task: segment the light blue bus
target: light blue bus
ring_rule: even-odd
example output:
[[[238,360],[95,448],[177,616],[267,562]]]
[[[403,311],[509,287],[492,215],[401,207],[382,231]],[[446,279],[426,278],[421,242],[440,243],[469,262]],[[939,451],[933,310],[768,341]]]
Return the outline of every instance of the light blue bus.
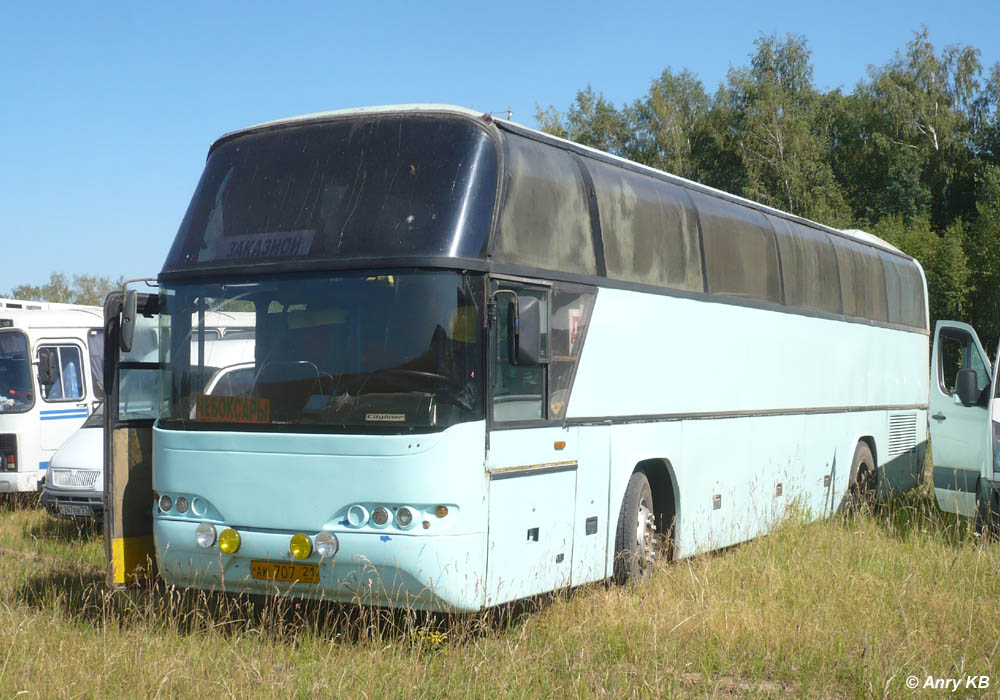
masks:
[[[158,571],[170,585],[469,612],[588,581],[642,579],[660,557],[684,557],[765,534],[795,504],[822,518],[853,498],[916,485],[927,437],[928,323],[925,279],[918,262],[869,234],[839,231],[487,115],[454,107],[423,105],[330,112],[265,124],[224,136],[211,147],[205,170],[161,273],[159,298],[139,320],[160,312],[162,398],[152,438],[153,540]],[[251,377],[227,396],[199,392],[206,369],[193,359],[205,312],[252,311],[257,321]],[[126,551],[138,535],[115,544],[119,567],[137,559]]]

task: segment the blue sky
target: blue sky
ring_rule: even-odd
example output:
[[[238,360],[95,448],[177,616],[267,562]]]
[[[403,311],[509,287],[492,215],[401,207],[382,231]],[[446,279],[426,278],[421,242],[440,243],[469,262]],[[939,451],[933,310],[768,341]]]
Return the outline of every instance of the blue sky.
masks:
[[[0,230],[0,292],[20,283],[43,283],[52,271],[138,277],[158,272],[198,178],[209,143],[223,133],[266,120],[327,109],[408,102],[446,102],[502,114],[510,106],[516,120],[534,127],[536,105],[565,109],[587,83],[619,105],[641,96],[663,68],[689,68],[713,92],[730,67],[745,65],[760,34],[803,34],[812,50],[816,85],[851,90],[870,65],[885,65],[924,23],[936,48],[960,42],[981,49],[984,66],[1000,61],[1000,4],[994,0],[855,2],[592,2],[588,0],[563,4],[455,2],[289,2],[191,3],[7,3],[0,21]]]

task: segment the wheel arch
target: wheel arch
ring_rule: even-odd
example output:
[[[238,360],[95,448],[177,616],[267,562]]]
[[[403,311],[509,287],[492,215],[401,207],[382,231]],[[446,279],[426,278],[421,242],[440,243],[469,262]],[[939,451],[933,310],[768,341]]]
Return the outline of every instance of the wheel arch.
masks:
[[[677,526],[680,519],[680,502],[678,484],[673,466],[669,459],[658,457],[644,459],[636,464],[633,473],[640,472],[644,474],[648,480],[653,497],[653,506],[656,523],[657,531],[667,536],[668,558],[672,558]]]

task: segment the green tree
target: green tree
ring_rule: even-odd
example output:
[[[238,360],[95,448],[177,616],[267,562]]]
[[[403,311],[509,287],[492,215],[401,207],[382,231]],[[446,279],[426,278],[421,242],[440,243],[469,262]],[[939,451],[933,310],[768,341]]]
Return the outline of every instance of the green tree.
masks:
[[[926,217],[920,217],[908,222],[896,214],[882,220],[872,228],[872,233],[880,237],[921,262],[927,278],[930,316],[932,325],[937,319],[964,319],[968,312],[969,284],[971,272],[964,248],[965,232],[960,220],[952,224],[940,235],[933,230],[930,220]]]
[[[985,166],[977,181],[977,216],[970,227],[969,244],[970,265],[973,275],[973,288],[970,294],[970,314],[974,323],[989,351],[992,352],[1000,334],[1000,166],[991,164]]]
[[[700,164],[695,154],[695,145],[702,136],[710,106],[710,99],[700,81],[686,69],[675,75],[668,67],[657,79],[652,81],[648,94],[635,102],[625,111],[630,134],[625,140],[630,157],[647,165],[690,179],[698,179],[700,175]]]
[[[107,293],[123,286],[125,278],[121,276],[116,280],[106,277],[86,274],[73,276],[71,283],[63,273],[52,272],[48,282],[42,285],[21,285],[14,287],[7,296],[16,299],[92,305],[101,306]]]
[[[718,135],[703,164],[708,183],[784,210],[827,223],[848,223],[846,202],[835,179],[827,157],[829,150],[827,125],[830,121],[823,100],[813,86],[813,71],[805,38],[788,35],[783,40],[773,36],[759,37],[749,67],[732,68],[714,100],[711,132]],[[738,161],[718,157],[725,152],[734,154]]]
[[[540,127],[545,132],[611,153],[628,157],[626,144],[630,136],[629,126],[625,115],[601,94],[596,93],[589,84],[586,89],[578,92],[574,102],[565,115],[551,106],[545,110],[537,107],[536,118]]]
[[[978,50],[968,46],[951,46],[938,53],[930,41],[927,27],[923,27],[908,44],[905,53],[897,52],[893,61],[884,67],[870,69],[869,81],[859,84],[851,105],[852,116],[842,123],[841,139],[848,151],[838,169],[841,180],[856,180],[847,190],[853,195],[852,208],[857,219],[874,223],[887,216],[899,215],[908,221],[927,214],[936,228],[943,230],[956,219],[974,213],[974,169],[968,145],[972,136],[981,68]]]

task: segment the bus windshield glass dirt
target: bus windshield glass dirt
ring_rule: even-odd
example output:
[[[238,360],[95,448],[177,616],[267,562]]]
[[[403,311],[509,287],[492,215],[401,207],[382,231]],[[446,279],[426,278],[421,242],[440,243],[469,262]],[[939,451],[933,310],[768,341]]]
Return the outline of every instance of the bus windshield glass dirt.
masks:
[[[456,272],[406,271],[392,270],[271,277],[244,282],[205,282],[169,284],[165,291],[167,312],[161,315],[161,336],[171,340],[160,348],[165,392],[161,425],[168,428],[208,427],[222,429],[388,432],[428,431],[483,418],[482,278]],[[219,311],[240,311],[257,319],[254,337],[210,337],[202,320]]]
[[[497,187],[498,155],[490,135],[471,121],[445,117],[385,115],[259,130],[221,142],[211,153],[163,271],[232,267],[272,263],[298,264],[302,261],[332,261],[409,256],[480,257],[485,249]]]

